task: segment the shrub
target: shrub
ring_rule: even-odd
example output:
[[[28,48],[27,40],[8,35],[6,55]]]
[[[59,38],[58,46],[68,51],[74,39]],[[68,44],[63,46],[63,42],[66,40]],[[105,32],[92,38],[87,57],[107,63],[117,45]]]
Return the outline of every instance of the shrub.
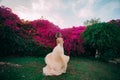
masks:
[[[120,43],[120,28],[115,25],[116,24],[108,23],[97,23],[99,24],[94,24],[90,26],[87,26],[87,28],[83,34],[84,39],[85,41],[85,45],[90,47],[87,47],[88,51],[91,47],[92,49],[95,48],[93,49],[98,50],[99,55],[101,59],[105,60],[108,59],[106,60],[111,59],[117,57],[119,53]],[[91,53],[94,54],[96,53]]]
[[[74,56],[80,56],[83,52],[84,54],[84,49],[83,45],[84,41],[81,35],[82,33],[82,31],[83,33],[86,28],[83,26],[78,26],[80,27],[66,28],[61,30],[62,34],[63,34],[64,44],[64,48],[66,52],[67,55]]]
[[[40,42],[39,46],[35,40],[36,40],[35,37],[41,34],[39,31],[40,34],[37,34],[37,33],[39,29],[38,27],[42,25],[36,26],[34,28],[33,24],[36,25],[39,21],[40,20],[32,21],[28,21],[20,20],[18,16],[17,15],[13,13],[11,9],[3,6],[0,6],[0,45],[4,45],[2,46],[1,46],[0,50],[1,54],[0,55],[3,56],[13,55],[26,56],[30,55],[31,56],[42,56],[46,55],[49,50],[50,50],[49,45],[47,49],[46,47],[47,45],[45,44],[51,44],[51,42],[48,42],[44,44],[46,46],[43,46],[41,42]],[[48,24],[47,26],[49,26],[49,33],[47,33],[51,36],[50,30],[51,31],[53,30],[54,26],[54,24],[50,23],[46,19],[46,21],[43,20],[41,24]],[[44,37],[38,36],[42,39],[39,40],[43,40],[45,42],[47,41],[52,39],[51,37],[51,39],[47,36],[45,35],[41,35]],[[41,29],[41,31],[46,31],[45,34],[47,31],[46,30],[46,27],[42,27],[45,29]],[[47,37],[49,38],[44,38]],[[45,26],[47,25],[43,25]],[[53,28],[52,27],[53,25]]]
[[[34,20],[33,22],[32,20],[32,25],[36,30],[36,35],[33,36],[33,38],[37,43],[38,41],[41,45],[45,45],[46,49],[48,47],[52,47],[52,48],[56,45],[56,41],[55,38],[56,40],[55,35],[59,30],[60,32],[60,28],[47,20]]]
[[[11,9],[7,7],[1,6],[0,7],[0,24],[4,26],[8,27],[16,31],[20,30],[19,29],[18,25],[21,21],[17,15],[13,13]]]
[[[23,53],[25,48],[25,43],[24,39],[18,36],[11,28],[2,26],[1,24],[0,27],[0,43],[1,47],[0,48],[0,53],[1,51],[0,55],[16,55],[14,54],[18,55],[19,53]]]

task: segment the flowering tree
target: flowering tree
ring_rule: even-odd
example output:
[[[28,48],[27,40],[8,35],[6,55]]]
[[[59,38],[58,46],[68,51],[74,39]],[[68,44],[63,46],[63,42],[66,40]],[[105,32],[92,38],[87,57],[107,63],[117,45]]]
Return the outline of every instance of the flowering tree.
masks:
[[[30,32],[27,30],[31,30],[32,28],[33,27],[29,26],[30,24],[26,22],[25,23],[21,20],[19,18],[16,14],[13,13],[11,9],[3,6],[0,6],[0,44],[4,46],[1,46],[0,50],[2,54],[0,55],[14,55],[12,54],[16,55],[20,55],[18,54],[22,55],[26,54],[29,50],[30,53],[30,50],[27,43],[29,41],[26,41],[27,37],[29,37],[28,33]],[[29,28],[31,29],[28,29]]]
[[[84,52],[83,43],[84,43],[83,39],[81,35],[82,33],[82,32],[87,28],[83,26],[78,26],[80,27],[66,28],[61,30],[62,34],[63,34],[64,42],[64,47],[68,55],[70,55],[71,52],[77,52],[72,55],[76,56],[74,55],[79,55]]]
[[[56,40],[55,35],[57,32],[61,32],[63,34],[64,42],[64,47],[67,55],[71,55],[71,52],[75,52],[76,53],[72,55],[74,55],[78,54],[79,55],[84,52],[84,50],[83,45],[84,41],[81,35],[82,33],[85,29],[85,27],[83,26],[75,27],[71,28],[61,29],[56,25],[55,25],[47,20],[40,19],[32,21],[27,21],[19,19],[19,17],[15,14],[13,13],[11,9],[3,6],[1,6],[0,9],[0,25],[3,27],[7,27],[11,29],[14,35],[16,35],[16,36],[15,40],[12,41],[16,41],[17,39],[17,41],[16,45],[18,42],[19,46],[22,39],[23,44],[24,44],[23,46],[28,49],[28,52],[32,51],[34,47],[35,46],[38,46],[38,45],[39,42],[39,46],[42,46],[42,45],[46,47],[47,48],[49,47],[54,48],[56,44]],[[36,44],[37,42],[37,45],[35,45],[34,46],[33,40]],[[18,35],[18,37],[20,38],[16,39]],[[18,39],[22,38],[21,40]],[[10,37],[9,41],[11,39]],[[40,48],[38,47],[37,47],[38,49]],[[3,33],[4,35],[4,30]],[[31,41],[32,39],[32,43]],[[32,44],[33,46],[31,46]],[[28,44],[29,43],[31,44]]]
[[[13,11],[9,8],[2,6],[0,6],[0,24],[1,24],[6,27],[10,27],[12,29],[18,31],[16,30],[20,30],[19,29],[18,25],[21,21],[17,15],[11,12]]]
[[[38,41],[41,45],[45,45],[47,47],[52,47],[53,48],[56,44],[55,40],[55,36],[56,32],[60,31],[60,28],[47,20],[43,20],[39,19],[40,20],[36,20],[32,21],[32,25],[36,30],[36,35],[33,36],[33,38],[34,38],[37,43]]]

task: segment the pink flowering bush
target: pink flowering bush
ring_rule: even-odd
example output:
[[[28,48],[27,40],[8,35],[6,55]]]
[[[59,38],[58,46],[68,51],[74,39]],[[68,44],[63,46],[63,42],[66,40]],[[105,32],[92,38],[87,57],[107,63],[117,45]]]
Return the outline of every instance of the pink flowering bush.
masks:
[[[120,29],[120,19],[115,19],[117,20],[111,20],[107,23],[112,23],[119,27]]]
[[[82,26],[70,28],[61,29],[57,26],[52,23],[51,23],[47,20],[34,20],[33,22],[32,20],[32,25],[36,30],[36,35],[32,37],[34,38],[37,43],[38,41],[41,45],[45,45],[47,49],[47,47],[49,47],[54,48],[56,44],[56,40],[55,35],[57,32],[61,32],[63,36],[64,42],[64,48],[66,52],[67,55],[71,55],[70,53],[73,52],[77,52],[74,54],[73,55],[81,55],[79,54],[84,53],[83,43],[84,43],[83,39],[81,35],[82,33],[86,28],[85,26]]]
[[[32,37],[34,38],[37,43],[38,41],[41,45],[45,45],[45,47],[52,47],[53,48],[56,44],[55,36],[56,32],[60,31],[60,28],[52,23],[51,23],[47,20],[34,20],[33,22],[32,20],[32,25],[36,30],[36,35]]]
[[[18,34],[24,38],[27,39],[33,38],[31,37],[34,36],[36,33],[36,29],[32,26],[31,21],[27,21],[21,20],[22,21],[19,25],[20,30],[19,30]]]
[[[0,47],[0,51],[1,53],[0,55],[4,55],[4,56],[7,55],[25,55],[33,50],[33,48],[30,48],[30,44],[31,45],[35,42],[32,42],[29,37],[29,41],[28,40],[25,36],[24,38],[25,35],[28,37],[30,36],[26,34],[28,34],[27,31],[27,30],[31,30],[32,28],[32,27],[29,29],[27,29],[26,30],[26,26],[28,26],[27,28],[29,28],[29,25],[28,27],[29,23],[28,25],[24,25],[27,23],[23,23],[16,14],[13,13],[11,9],[3,6],[0,6],[0,45],[3,45]],[[29,42],[31,41],[31,43]]]
[[[79,54],[84,53],[84,50],[83,45],[84,41],[81,35],[82,33],[82,32],[87,28],[83,26],[78,26],[80,27],[66,28],[61,30],[62,34],[63,34],[64,42],[64,48],[68,55],[74,55],[74,56],[77,55],[81,55]],[[72,54],[71,53],[71,52],[75,52]]]
[[[5,25],[3,26],[8,27],[12,29],[18,31],[16,30],[20,30],[19,29],[18,25],[21,21],[17,15],[11,12],[13,11],[9,8],[2,6],[0,8],[0,24]]]
[[[82,33],[86,28],[83,26],[76,27],[70,28],[61,29],[56,25],[55,25],[47,20],[37,19],[39,20],[30,21],[20,20],[20,19],[17,15],[13,13],[11,9],[3,6],[1,6],[0,9],[0,25],[2,25],[2,27],[8,27],[15,32],[16,35],[24,39],[26,41],[24,42],[23,40],[24,48],[26,49],[22,49],[26,51],[26,53],[32,52],[29,54],[31,54],[35,53],[33,54],[40,53],[41,55],[40,49],[43,48],[44,48],[44,51],[42,51],[42,55],[45,51],[45,50],[50,51],[46,49],[51,48],[53,49],[56,45],[56,40],[55,35],[57,32],[61,32],[63,36],[64,41],[64,45],[65,53],[68,55],[79,55],[85,52],[84,51],[83,45],[84,41],[81,35]],[[19,39],[18,37],[18,42],[20,45]],[[39,52],[36,52],[36,48],[37,50]],[[36,44],[33,43],[35,42]],[[38,47],[41,46],[43,47]]]

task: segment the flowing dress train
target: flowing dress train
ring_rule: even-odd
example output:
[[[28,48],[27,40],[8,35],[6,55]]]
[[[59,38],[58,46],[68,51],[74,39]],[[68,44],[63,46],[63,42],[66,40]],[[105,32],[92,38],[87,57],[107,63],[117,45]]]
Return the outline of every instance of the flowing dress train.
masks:
[[[56,44],[58,45],[53,49],[53,51],[46,56],[45,59],[46,66],[43,68],[43,74],[47,76],[50,75],[48,76],[57,75],[61,75],[62,73],[66,73],[67,65],[67,64],[69,60],[69,56],[64,55],[64,51],[63,46],[60,45],[60,44]]]

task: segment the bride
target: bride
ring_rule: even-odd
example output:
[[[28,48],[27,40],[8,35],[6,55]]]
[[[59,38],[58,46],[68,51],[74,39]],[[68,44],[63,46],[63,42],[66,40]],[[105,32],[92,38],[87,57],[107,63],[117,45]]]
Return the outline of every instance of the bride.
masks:
[[[67,64],[69,60],[69,56],[64,55],[63,43],[63,39],[61,34],[59,31],[56,35],[56,39],[57,45],[53,50],[53,51],[46,56],[45,59],[46,66],[43,68],[43,74],[47,76],[50,76],[57,75],[55,76],[60,75],[63,73],[66,73],[67,65]]]

